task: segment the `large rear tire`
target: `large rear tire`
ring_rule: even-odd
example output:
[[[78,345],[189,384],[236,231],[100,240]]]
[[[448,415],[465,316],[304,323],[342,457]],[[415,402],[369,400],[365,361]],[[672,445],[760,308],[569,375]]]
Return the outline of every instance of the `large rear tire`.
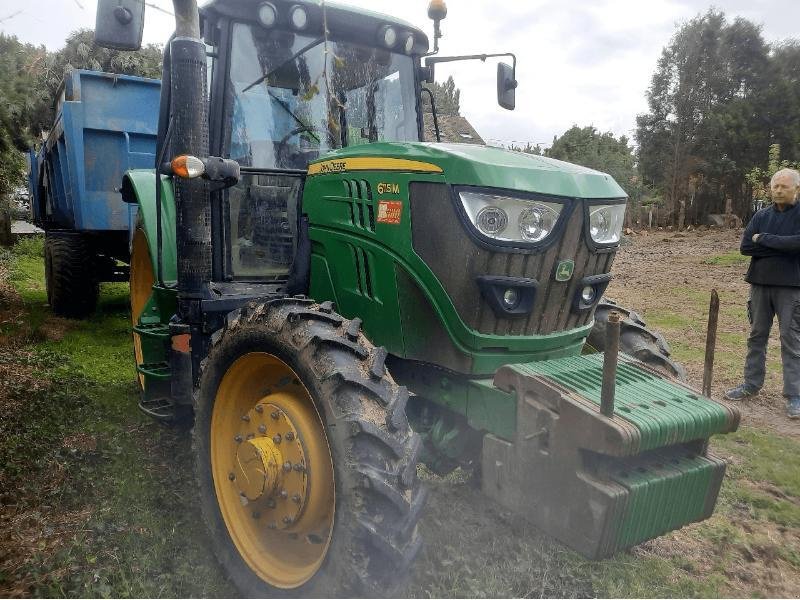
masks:
[[[91,244],[84,236],[75,233],[65,234],[55,234],[47,233],[45,237],[45,267],[47,298],[53,312],[60,316],[72,318],[84,318],[90,315],[96,310],[99,293],[99,286],[95,272],[95,255]]]
[[[422,543],[416,526],[426,497],[415,472],[421,443],[409,426],[405,413],[407,391],[396,385],[384,366],[385,350],[373,347],[360,332],[360,320],[347,321],[333,312],[331,303],[317,304],[299,297],[255,304],[227,315],[225,328],[213,335],[211,351],[203,362],[195,399],[194,454],[202,511],[212,537],[216,554],[234,583],[248,596],[276,595],[318,597],[391,594],[413,560]]]
[[[620,330],[620,351],[633,357],[661,372],[685,382],[687,377],[685,368],[671,358],[671,350],[666,340],[660,333],[648,328],[646,324],[636,312],[620,306],[612,300],[603,297],[596,308],[594,325],[587,339],[587,343],[596,350],[603,351],[605,347],[606,329],[609,314],[614,310],[621,315]]]

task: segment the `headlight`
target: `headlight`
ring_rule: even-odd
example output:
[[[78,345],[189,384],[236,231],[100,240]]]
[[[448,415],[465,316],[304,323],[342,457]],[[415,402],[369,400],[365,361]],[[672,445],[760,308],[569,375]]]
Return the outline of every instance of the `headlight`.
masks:
[[[482,234],[500,241],[528,243],[539,242],[548,236],[555,227],[563,205],[558,203],[467,191],[460,191],[459,196],[465,211],[471,222]]]
[[[308,15],[304,7],[298,5],[294,5],[290,10],[290,18],[293,25],[295,29],[301,30],[305,29],[308,23]]]
[[[602,244],[609,244],[618,242],[621,237],[626,206],[623,202],[622,204],[604,205],[593,205],[589,207],[589,225],[591,238],[594,242]]]

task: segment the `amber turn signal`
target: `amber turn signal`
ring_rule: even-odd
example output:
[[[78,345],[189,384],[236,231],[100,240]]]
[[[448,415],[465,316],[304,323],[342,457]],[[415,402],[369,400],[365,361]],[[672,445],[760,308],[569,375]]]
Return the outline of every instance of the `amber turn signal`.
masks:
[[[205,172],[205,164],[200,158],[189,155],[179,155],[172,160],[170,164],[173,174],[183,178],[194,178],[202,176]]]

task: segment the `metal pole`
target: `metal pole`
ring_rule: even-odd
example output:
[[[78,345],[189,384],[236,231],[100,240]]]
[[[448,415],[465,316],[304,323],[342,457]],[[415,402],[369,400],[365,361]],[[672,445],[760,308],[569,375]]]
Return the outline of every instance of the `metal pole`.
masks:
[[[603,376],[601,392],[601,405],[600,410],[602,414],[608,417],[612,417],[614,412],[614,406],[616,375],[618,361],[620,328],[620,314],[616,311],[612,311],[609,315],[607,324],[606,335],[606,342],[603,369]]]
[[[714,360],[715,349],[717,333],[719,306],[719,297],[716,289],[712,289],[709,311],[708,324],[706,343],[702,391],[705,396],[710,397],[712,384]]]

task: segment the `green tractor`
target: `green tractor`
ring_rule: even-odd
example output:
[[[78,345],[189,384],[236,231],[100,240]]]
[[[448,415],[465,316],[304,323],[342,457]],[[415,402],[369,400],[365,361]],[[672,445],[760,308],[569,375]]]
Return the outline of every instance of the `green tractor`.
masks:
[[[122,198],[139,206],[139,223],[133,235],[130,284],[135,353],[143,411],[162,421],[194,418],[193,441],[200,506],[219,559],[234,582],[247,594],[334,595],[385,593],[406,572],[422,544],[417,525],[427,496],[416,475],[419,461],[441,474],[466,466],[477,473],[484,493],[585,555],[597,559],[711,515],[726,466],[706,450],[709,436],[737,428],[738,413],[682,384],[664,346],[632,314],[622,320],[621,353],[593,351],[604,347],[603,327],[617,333],[617,318],[601,300],[620,239],[627,195],[610,176],[575,165],[491,147],[423,142],[422,83],[432,81],[435,63],[495,56],[438,57],[439,22],[447,14],[442,0],[430,2],[435,28],[433,52],[424,31],[391,17],[328,2],[300,0],[213,0],[198,11],[195,0],[174,0],[177,29],[165,50],[156,170],[129,171],[122,182]],[[100,0],[96,33],[99,44],[132,50],[141,43],[144,4],[139,0]],[[515,66],[500,63],[497,71],[498,101],[505,108],[514,108]]]

